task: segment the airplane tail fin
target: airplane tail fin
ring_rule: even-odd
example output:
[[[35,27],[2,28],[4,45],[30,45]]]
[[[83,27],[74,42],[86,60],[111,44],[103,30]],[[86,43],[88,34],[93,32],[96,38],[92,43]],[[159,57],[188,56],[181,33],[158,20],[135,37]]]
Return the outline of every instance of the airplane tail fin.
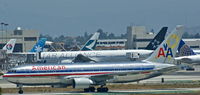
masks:
[[[97,42],[97,41],[99,38],[100,33],[99,32],[95,32],[97,33],[94,33],[92,37],[86,42],[84,46],[80,49],[81,51],[94,50],[96,46]]]
[[[47,39],[45,38],[41,38],[34,46],[29,52],[42,52],[45,45],[45,43]]]
[[[185,27],[181,25],[177,25],[176,27],[167,37],[156,50],[152,53],[150,57],[145,60],[147,61],[159,63],[172,63],[174,62],[174,58],[177,50],[178,48],[178,46],[182,37],[183,32],[184,28]]]
[[[186,44],[185,43],[182,39],[179,44],[178,51],[179,56],[185,56],[196,55],[196,53],[194,53],[194,51]]]
[[[16,39],[12,39],[1,49],[6,50],[6,53],[13,53],[14,47],[15,47]]]
[[[149,50],[154,50],[162,43],[165,38],[165,37],[168,27],[163,27],[159,32],[154,38],[154,39],[150,41],[151,42],[147,45],[146,49]]]

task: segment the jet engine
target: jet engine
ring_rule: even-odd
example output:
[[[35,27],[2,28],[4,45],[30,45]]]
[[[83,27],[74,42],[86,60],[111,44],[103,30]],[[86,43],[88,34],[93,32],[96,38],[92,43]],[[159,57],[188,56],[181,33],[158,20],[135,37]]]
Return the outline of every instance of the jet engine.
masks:
[[[93,85],[93,81],[87,78],[74,78],[73,81],[73,88],[88,88],[92,83]]]

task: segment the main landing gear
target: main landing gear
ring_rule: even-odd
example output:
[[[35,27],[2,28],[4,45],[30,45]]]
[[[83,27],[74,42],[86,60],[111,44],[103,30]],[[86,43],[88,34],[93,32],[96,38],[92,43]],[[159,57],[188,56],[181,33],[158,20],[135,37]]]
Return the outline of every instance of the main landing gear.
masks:
[[[97,92],[108,92],[109,89],[106,87],[99,87],[101,88],[97,88]]]
[[[19,94],[23,94],[23,88],[22,90],[23,85],[20,84],[16,86],[19,87],[19,91],[18,92]]]
[[[106,87],[100,86],[102,87],[97,88],[97,92],[108,92],[109,89]],[[85,87],[84,92],[95,92],[95,87],[88,87],[90,88],[86,88]]]

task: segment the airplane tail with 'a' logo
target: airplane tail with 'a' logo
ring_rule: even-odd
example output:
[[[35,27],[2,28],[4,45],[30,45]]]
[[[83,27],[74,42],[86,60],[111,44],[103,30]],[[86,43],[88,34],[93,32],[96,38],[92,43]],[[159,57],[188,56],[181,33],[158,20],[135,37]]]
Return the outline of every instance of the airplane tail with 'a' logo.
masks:
[[[42,52],[45,45],[45,43],[47,39],[45,38],[41,38],[34,46],[29,52]]]
[[[158,63],[172,63],[174,62],[174,58],[176,54],[180,41],[182,38],[184,27],[183,25],[177,25],[176,27],[167,37],[160,45],[152,54],[150,57],[145,60],[148,61]]]
[[[10,39],[10,41],[1,49],[6,50],[6,53],[13,53],[14,47],[15,47],[16,39]]]

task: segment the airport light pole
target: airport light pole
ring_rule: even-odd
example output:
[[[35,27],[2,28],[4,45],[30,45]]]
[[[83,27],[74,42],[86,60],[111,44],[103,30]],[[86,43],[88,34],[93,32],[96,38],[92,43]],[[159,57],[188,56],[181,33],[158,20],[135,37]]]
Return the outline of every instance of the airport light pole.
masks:
[[[2,44],[3,42],[3,28],[5,23],[2,22],[1,24],[1,28],[2,36]]]
[[[9,24],[4,24],[5,26],[6,38],[6,44],[7,42],[7,28]]]

